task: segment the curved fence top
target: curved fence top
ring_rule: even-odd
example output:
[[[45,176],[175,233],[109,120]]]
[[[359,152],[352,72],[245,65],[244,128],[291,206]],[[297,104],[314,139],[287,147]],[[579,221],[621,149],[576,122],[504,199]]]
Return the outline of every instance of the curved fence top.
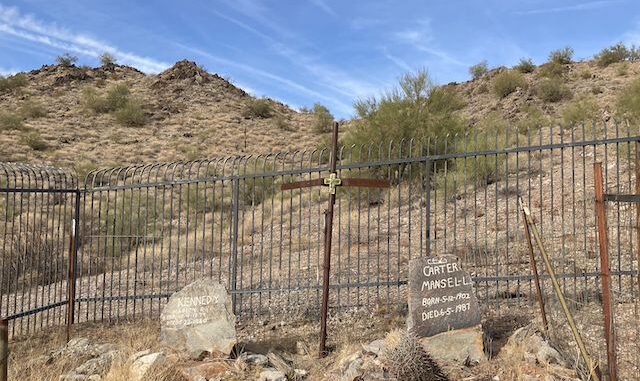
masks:
[[[426,139],[405,139],[397,141],[377,142],[373,141],[362,145],[341,145],[338,150],[338,169],[355,168],[373,163],[386,164],[400,160],[404,161],[411,159],[422,160],[426,158],[431,160],[454,159],[463,155],[467,157],[514,153],[520,151],[576,145],[586,145],[627,140],[638,133],[637,129],[627,124],[613,122],[584,124],[568,128],[554,127],[532,130],[520,131],[516,128],[510,128],[503,131],[468,131],[463,134],[448,135]],[[167,162],[97,169],[88,173],[84,180],[85,189],[107,189],[111,187],[146,186],[160,186],[164,184],[176,184],[206,181],[223,181],[238,178],[298,175],[304,173],[327,170],[330,152],[328,146],[313,149],[257,155],[231,156],[200,160]]]
[[[13,189],[39,189],[62,190],[73,190],[77,189],[78,184],[76,176],[72,173],[63,169],[50,166],[35,165],[22,163],[12,163],[0,163],[0,188]]]

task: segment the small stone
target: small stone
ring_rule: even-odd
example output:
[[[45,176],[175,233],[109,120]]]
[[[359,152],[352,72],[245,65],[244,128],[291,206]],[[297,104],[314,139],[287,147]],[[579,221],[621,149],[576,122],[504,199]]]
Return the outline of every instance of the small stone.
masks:
[[[130,360],[132,364],[130,368],[131,380],[138,381],[143,380],[144,378],[151,369],[162,364],[166,361],[166,356],[162,352],[155,353],[151,353],[149,349],[145,351],[139,352],[131,356]]]
[[[259,374],[259,381],[287,381],[286,375],[282,372],[272,368],[268,368],[264,370]]]
[[[308,375],[308,371],[307,371],[303,369],[294,369],[294,379],[298,380],[302,380],[303,379]]]
[[[359,380],[363,374],[362,368],[363,362],[362,358],[358,357],[350,363],[342,377],[342,381],[352,381]]]
[[[267,356],[260,354],[249,354],[251,355],[247,355],[246,360],[247,363],[255,365],[262,366],[266,365],[268,363],[268,359]]]
[[[382,352],[384,348],[384,340],[382,339],[377,339],[379,340],[375,340],[368,344],[363,344],[362,346],[364,351],[368,353],[372,353],[376,355],[377,356],[379,356]]]
[[[451,361],[466,365],[474,365],[487,360],[484,351],[483,334],[481,326],[475,327],[455,330],[438,334],[434,336],[419,339],[419,340],[426,352],[430,354],[435,360]]]

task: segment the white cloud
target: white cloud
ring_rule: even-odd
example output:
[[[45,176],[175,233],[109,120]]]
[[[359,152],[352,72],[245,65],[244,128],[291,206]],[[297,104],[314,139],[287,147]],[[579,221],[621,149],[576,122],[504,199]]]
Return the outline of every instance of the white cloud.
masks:
[[[0,32],[14,37],[61,50],[96,58],[104,52],[109,52],[121,63],[132,66],[149,73],[156,73],[165,69],[171,65],[148,57],[141,56],[130,52],[123,51],[112,45],[80,33],[76,33],[51,23],[45,23],[29,15],[24,15],[15,7],[7,7],[0,4]]]
[[[0,67],[0,75],[3,76],[9,76],[17,73],[19,70],[12,68],[6,68]]]
[[[515,14],[520,15],[544,14],[566,12],[591,10],[603,8],[626,0],[601,0],[597,1],[581,2],[583,3],[567,6],[535,9],[523,11],[514,12]]]
[[[314,5],[322,10],[326,13],[332,16],[336,16],[337,15],[335,11],[323,0],[311,0],[311,1]]]

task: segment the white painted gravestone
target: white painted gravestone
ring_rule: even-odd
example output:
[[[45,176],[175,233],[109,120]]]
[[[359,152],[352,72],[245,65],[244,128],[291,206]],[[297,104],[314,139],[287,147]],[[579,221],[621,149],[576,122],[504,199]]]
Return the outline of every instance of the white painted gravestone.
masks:
[[[235,317],[233,313],[231,299],[224,286],[211,279],[201,279],[190,284],[171,296],[161,315],[161,339],[164,344],[187,353],[193,358],[199,358],[204,353],[229,355],[236,342]]]
[[[433,357],[463,362],[478,362],[484,360],[481,320],[478,302],[473,291],[473,283],[469,274],[462,270],[458,258],[452,255],[443,255],[435,257],[423,257],[414,259],[409,262],[409,315],[407,321],[409,330],[418,336],[425,348]]]

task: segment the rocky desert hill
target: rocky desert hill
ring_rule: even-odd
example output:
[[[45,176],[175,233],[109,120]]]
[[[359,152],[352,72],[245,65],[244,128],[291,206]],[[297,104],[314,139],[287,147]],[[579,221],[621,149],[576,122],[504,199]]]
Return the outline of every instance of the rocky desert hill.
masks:
[[[197,158],[249,153],[256,154],[287,150],[295,150],[317,145],[320,136],[311,131],[311,114],[297,112],[285,105],[269,99],[257,100],[218,75],[208,73],[193,62],[181,61],[158,75],[147,75],[130,67],[112,64],[94,68],[56,65],[46,66],[30,72],[18,74],[21,84],[0,93],[0,108],[2,131],[0,142],[1,160],[35,162],[75,168],[81,173],[92,167],[158,161],[192,160]],[[118,114],[96,106],[96,100],[109,98],[111,93],[117,100],[125,97],[136,101],[144,114],[132,116],[143,120],[119,121]],[[261,113],[260,107],[266,109],[267,114]]]
[[[186,160],[234,155],[260,154],[314,148],[327,139],[314,126],[315,115],[311,112],[294,110],[286,105],[266,98],[258,100],[218,75],[209,73],[193,62],[181,61],[158,75],[147,75],[133,68],[111,63],[95,68],[66,65],[46,65],[39,69],[17,75],[18,84],[0,87],[0,161],[44,163],[74,169],[82,175],[92,168],[146,162]],[[619,93],[638,77],[640,61],[624,60],[604,66],[596,60],[573,62],[569,59],[565,62],[550,62],[537,66],[530,64],[509,69],[502,67],[482,72],[471,81],[443,85],[458,95],[462,105],[456,112],[463,117],[470,129],[487,118],[500,118],[521,131],[559,124],[578,123],[593,119],[608,120],[616,114],[615,105]],[[111,98],[112,103],[123,97],[135,106],[133,111],[125,107],[124,122],[114,109],[119,106],[100,105]]]

